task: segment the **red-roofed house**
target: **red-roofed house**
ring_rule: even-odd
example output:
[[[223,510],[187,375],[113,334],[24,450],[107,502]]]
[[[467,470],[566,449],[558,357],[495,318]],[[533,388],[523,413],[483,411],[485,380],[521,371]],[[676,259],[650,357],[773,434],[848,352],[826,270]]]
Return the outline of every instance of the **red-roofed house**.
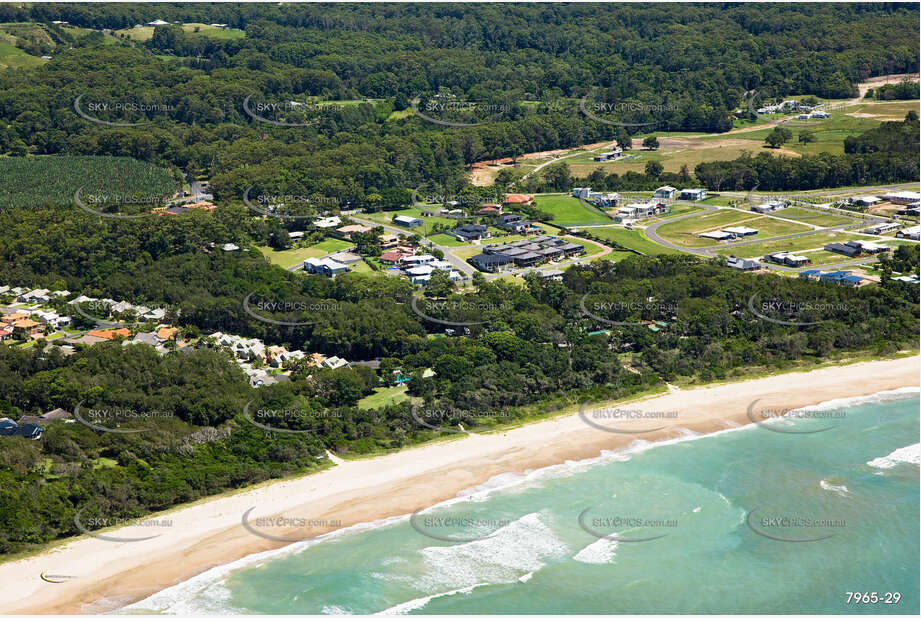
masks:
[[[518,194],[510,194],[506,196],[505,201],[506,204],[527,204],[533,201],[534,197],[532,195]]]

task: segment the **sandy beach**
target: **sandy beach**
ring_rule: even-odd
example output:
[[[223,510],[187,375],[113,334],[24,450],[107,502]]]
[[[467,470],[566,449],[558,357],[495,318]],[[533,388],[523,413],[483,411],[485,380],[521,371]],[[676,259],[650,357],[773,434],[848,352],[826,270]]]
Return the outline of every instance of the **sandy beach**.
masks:
[[[749,406],[758,399],[755,409],[787,410],[837,399],[867,395],[896,388],[919,386],[920,356],[891,360],[866,362],[691,389],[670,389],[668,393],[627,404],[594,404],[585,410],[502,432],[479,435],[463,435],[451,440],[378,457],[336,463],[336,467],[308,476],[266,483],[247,490],[208,499],[150,518],[170,522],[164,527],[129,526],[101,533],[124,541],[117,542],[84,536],[30,558],[0,564],[0,585],[5,613],[98,613],[127,605],[210,569],[254,553],[286,546],[285,542],[259,537],[241,524],[247,510],[251,529],[286,538],[309,538],[343,527],[409,513],[448,499],[499,474],[523,472],[571,460],[586,459],[637,440],[661,440],[679,436],[686,430],[708,433],[750,423]],[[275,515],[339,523],[333,526],[257,527],[256,519]],[[664,412],[659,418],[609,419],[614,414],[594,414],[597,409],[637,412]],[[604,428],[633,431],[642,433],[615,433]],[[773,432],[753,427],[769,438]]]

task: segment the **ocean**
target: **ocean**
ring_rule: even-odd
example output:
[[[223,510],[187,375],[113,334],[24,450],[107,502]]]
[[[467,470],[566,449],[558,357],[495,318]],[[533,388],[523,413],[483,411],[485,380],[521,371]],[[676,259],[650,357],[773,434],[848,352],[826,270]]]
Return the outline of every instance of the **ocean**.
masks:
[[[682,438],[653,444],[638,438],[629,447],[588,460],[569,462],[520,475],[502,475],[424,512],[356,526],[310,541],[292,543],[212,570],[125,608],[117,613],[413,614],[700,613],[730,614],[865,613],[919,614],[919,394],[915,387],[865,397],[833,401],[806,410],[824,412],[701,436],[688,432]]]

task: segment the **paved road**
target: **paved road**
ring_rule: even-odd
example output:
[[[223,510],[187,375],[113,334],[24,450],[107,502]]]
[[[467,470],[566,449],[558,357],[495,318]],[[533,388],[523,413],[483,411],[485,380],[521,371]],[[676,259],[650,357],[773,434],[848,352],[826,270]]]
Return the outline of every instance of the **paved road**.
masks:
[[[678,201],[674,203],[692,204],[704,208],[703,212],[697,212],[661,220],[655,222],[645,228],[645,233],[652,241],[669,248],[677,250],[707,257],[714,257],[711,253],[703,248],[691,248],[677,245],[661,237],[657,231],[662,225],[698,216],[719,210],[717,206]]]
[[[690,248],[677,245],[661,237],[657,231],[659,227],[668,223],[701,215],[719,210],[716,206],[696,204],[705,208],[703,212],[698,212],[658,221],[645,228],[646,235],[652,240],[666,247],[707,258],[718,257],[714,250],[762,243],[768,240],[778,240],[811,235],[826,231],[840,231],[855,227],[862,227],[869,224],[865,221],[859,221],[855,223],[847,223],[829,227],[813,229],[801,232],[772,237],[768,239],[754,239],[722,244],[716,246],[699,248]],[[876,256],[847,262],[828,265],[828,268],[839,269],[876,262]],[[767,269],[791,272],[800,272],[814,267],[798,268],[762,262],[762,266]]]

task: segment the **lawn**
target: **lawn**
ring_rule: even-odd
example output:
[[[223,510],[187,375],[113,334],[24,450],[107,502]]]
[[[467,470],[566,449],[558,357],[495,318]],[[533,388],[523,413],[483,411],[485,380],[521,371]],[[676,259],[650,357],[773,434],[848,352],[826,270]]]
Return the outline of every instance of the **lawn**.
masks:
[[[434,235],[428,236],[427,239],[439,245],[453,247],[467,246],[471,243],[461,241],[454,237],[444,233],[440,233]]]
[[[681,253],[675,250],[664,247],[650,240],[640,230],[628,230],[622,227],[616,226],[608,227],[596,227],[586,231],[597,237],[616,242],[623,246],[640,252],[646,255],[674,254]]]
[[[374,389],[374,393],[363,398],[358,401],[357,405],[359,409],[372,409],[400,403],[409,399],[407,392],[407,386],[404,384],[399,386],[387,387],[381,387]]]
[[[601,253],[604,249],[604,248],[592,242],[576,238],[571,238],[567,237],[566,240],[574,244],[579,244],[585,248],[585,257],[589,257]]]
[[[544,212],[553,214],[553,223],[564,226],[570,226],[589,225],[603,223],[608,223],[612,220],[599,210],[570,195],[562,194],[539,194],[535,196],[534,206]]]
[[[346,249],[355,245],[351,242],[343,240],[329,238],[321,242],[306,248],[298,248],[281,251],[277,251],[269,247],[259,247],[260,252],[273,264],[280,266],[286,269],[302,263],[306,258],[313,257],[320,257]]]

